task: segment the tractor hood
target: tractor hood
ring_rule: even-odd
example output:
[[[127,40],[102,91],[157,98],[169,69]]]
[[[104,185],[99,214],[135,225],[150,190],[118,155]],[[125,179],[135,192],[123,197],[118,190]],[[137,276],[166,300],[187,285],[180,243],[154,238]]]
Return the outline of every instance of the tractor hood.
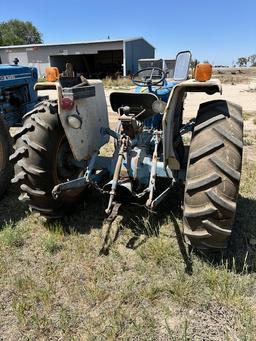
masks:
[[[36,68],[17,65],[0,64],[0,81],[1,87],[19,86],[20,85],[30,82],[31,80],[35,83],[37,81],[38,77],[38,73]]]

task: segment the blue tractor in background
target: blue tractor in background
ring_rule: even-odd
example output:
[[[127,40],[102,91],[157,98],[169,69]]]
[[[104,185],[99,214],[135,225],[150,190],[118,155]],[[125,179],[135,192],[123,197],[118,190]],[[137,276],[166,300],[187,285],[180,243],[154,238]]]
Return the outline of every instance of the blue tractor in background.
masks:
[[[18,127],[22,125],[22,119],[24,115],[34,107],[38,100],[36,91],[34,90],[34,86],[38,79],[38,73],[36,68],[22,66],[18,65],[18,59],[16,58],[13,64],[9,65],[5,64],[0,64],[0,196],[3,194],[7,187],[12,175],[12,167],[9,161],[9,156],[12,150],[12,140],[9,131],[10,127]]]

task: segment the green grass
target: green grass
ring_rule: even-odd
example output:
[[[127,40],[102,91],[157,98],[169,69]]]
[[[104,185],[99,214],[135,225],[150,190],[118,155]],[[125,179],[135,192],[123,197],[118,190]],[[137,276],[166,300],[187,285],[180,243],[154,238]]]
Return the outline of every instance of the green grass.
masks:
[[[14,225],[15,224],[10,223],[8,224],[6,224],[3,228],[3,230],[0,235],[0,240],[1,244],[7,247],[14,248],[18,248],[23,246],[24,244],[24,239],[23,234],[21,229],[16,229]]]
[[[42,242],[43,249],[50,254],[54,254],[61,250],[62,246],[59,242],[57,238],[53,235],[53,236],[46,237]]]
[[[193,252],[191,257],[192,271],[188,271],[188,266],[185,262],[178,244],[170,207],[175,213],[177,223],[181,225],[177,193],[168,199],[168,206],[162,208],[158,216],[151,217],[143,210],[135,207],[127,209],[122,221],[123,228],[107,257],[98,255],[102,240],[100,227],[104,216],[103,205],[99,199],[78,208],[73,216],[67,217],[62,221],[49,224],[42,223],[36,215],[26,212],[26,208],[18,203],[15,186],[0,204],[2,223],[0,235],[0,334],[3,340],[48,340],[52,339],[75,340],[199,340],[255,340],[256,330],[255,296],[256,278],[255,274],[256,266],[256,165],[244,161],[236,222],[227,252],[217,254],[208,254],[204,252]],[[12,213],[9,209],[11,204],[17,209]],[[8,217],[8,223],[3,217]]]

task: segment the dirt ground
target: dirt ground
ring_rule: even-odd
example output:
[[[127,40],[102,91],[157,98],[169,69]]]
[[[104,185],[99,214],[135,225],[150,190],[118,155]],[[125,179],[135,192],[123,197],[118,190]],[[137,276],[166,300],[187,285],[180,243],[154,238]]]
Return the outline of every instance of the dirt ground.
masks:
[[[255,118],[256,116],[256,91],[249,91],[249,84],[238,84],[234,85],[228,84],[223,84],[222,87],[223,92],[221,96],[220,94],[209,95],[202,93],[188,93],[185,103],[185,117],[190,118],[194,116],[197,111],[199,103],[205,102],[210,100],[221,99],[225,99],[233,102],[238,104],[242,107],[243,111],[250,112],[255,112]]]

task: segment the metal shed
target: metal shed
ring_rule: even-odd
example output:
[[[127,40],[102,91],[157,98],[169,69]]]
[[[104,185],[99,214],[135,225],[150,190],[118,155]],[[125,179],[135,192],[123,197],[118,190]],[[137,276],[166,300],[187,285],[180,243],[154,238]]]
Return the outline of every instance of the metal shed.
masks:
[[[167,73],[167,77],[170,78],[174,77],[173,76],[175,67],[176,59],[139,59],[138,62],[138,69],[140,70],[144,68],[151,67],[157,67],[162,69]]]
[[[4,46],[0,46],[0,59],[2,63],[12,63],[14,58],[18,58],[21,65],[37,67],[40,76],[44,75],[46,66],[57,66],[61,72],[64,71],[67,62],[72,63],[74,70],[78,75],[82,73],[85,77],[96,78],[103,78],[109,75],[116,75],[120,74],[125,76],[130,73],[135,73],[138,69],[138,60],[142,58],[154,58],[155,52],[155,48],[142,37],[126,39],[112,39],[93,41],[74,42],[58,44],[43,44]]]

